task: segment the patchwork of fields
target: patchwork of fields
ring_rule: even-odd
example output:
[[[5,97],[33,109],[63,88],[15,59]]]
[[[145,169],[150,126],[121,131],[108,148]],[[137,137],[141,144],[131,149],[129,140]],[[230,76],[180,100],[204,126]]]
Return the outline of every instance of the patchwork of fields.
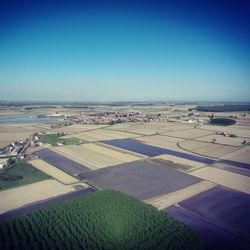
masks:
[[[64,194],[70,195],[77,194],[73,185],[86,180],[102,189],[112,189],[121,191],[165,211],[174,217],[190,226],[201,234],[205,240],[210,241],[206,249],[214,249],[215,245],[225,249],[247,249],[250,229],[250,223],[248,219],[250,215],[246,208],[250,206],[249,202],[250,186],[250,153],[249,146],[243,146],[241,142],[250,135],[250,131],[243,126],[234,125],[222,129],[228,132],[234,132],[243,137],[232,138],[216,135],[215,131],[221,131],[222,127],[205,125],[195,129],[193,124],[171,122],[167,123],[158,122],[150,123],[124,123],[111,126],[77,124],[63,128],[49,130],[67,133],[61,138],[78,138],[82,144],[78,145],[68,145],[46,148],[37,151],[38,159],[30,161],[33,166],[57,180],[48,180],[19,188],[0,192],[0,197],[8,202],[0,205],[0,213],[23,206],[30,203]],[[16,133],[30,133],[29,129],[23,132],[18,126]]]
[[[168,168],[163,165],[155,164],[151,163],[147,161],[135,161],[137,162],[128,163],[117,166],[107,168],[89,172],[83,173],[77,176],[83,180],[86,179],[90,180],[94,183],[99,187],[106,189],[113,189],[121,191],[133,196],[139,199],[143,200],[147,199],[166,193],[172,192],[176,190],[192,184],[196,183],[200,181],[200,179]]]
[[[112,131],[101,129],[97,130],[93,130],[88,132],[82,132],[62,137],[63,138],[68,138],[75,137],[88,142],[93,142],[105,140],[119,139],[128,138],[133,138],[138,137],[138,135],[130,133],[118,131]]]
[[[71,184],[79,181],[79,180],[66,173],[50,164],[40,159],[36,159],[29,162],[36,168],[57,180],[65,184]]]
[[[40,158],[50,164],[62,170],[71,175],[76,176],[78,173],[90,170],[86,167],[74,161],[73,161],[66,157],[60,154],[54,152],[49,149],[44,149],[35,153],[40,157],[38,158]]]
[[[250,244],[249,240],[250,236],[249,231],[250,233],[250,196],[246,194],[221,187],[218,187],[211,189],[179,203],[178,206],[173,206],[164,210],[168,215],[172,216],[186,224],[199,233],[205,242],[206,246],[206,249],[227,249],[231,250],[240,249],[245,250],[249,249]]]

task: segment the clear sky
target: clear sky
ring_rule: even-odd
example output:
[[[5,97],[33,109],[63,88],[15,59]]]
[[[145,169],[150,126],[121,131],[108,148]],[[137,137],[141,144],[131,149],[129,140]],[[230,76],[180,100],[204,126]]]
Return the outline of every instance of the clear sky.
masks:
[[[125,101],[129,100],[144,101],[170,100],[187,101],[250,101],[250,1],[246,0],[188,1],[118,1],[72,1],[68,2],[60,1],[22,1],[0,0],[0,100],[97,101]]]

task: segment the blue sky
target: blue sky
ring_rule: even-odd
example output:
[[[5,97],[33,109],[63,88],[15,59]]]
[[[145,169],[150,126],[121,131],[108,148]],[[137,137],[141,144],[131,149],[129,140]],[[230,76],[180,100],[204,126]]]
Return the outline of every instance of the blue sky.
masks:
[[[31,1],[1,1],[0,10],[0,80],[1,100],[26,100],[105,101],[133,100],[140,101],[175,100],[182,101],[250,101],[250,23],[248,11],[250,11],[248,1],[221,1],[191,1],[153,2],[119,1],[107,2],[81,1],[61,2],[52,1],[48,2]]]

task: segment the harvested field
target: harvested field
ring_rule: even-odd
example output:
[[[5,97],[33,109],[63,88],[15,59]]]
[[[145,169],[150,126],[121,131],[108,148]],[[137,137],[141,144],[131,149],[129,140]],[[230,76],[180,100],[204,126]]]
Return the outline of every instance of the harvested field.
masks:
[[[165,167],[160,165],[151,163],[147,161],[137,161],[131,163],[121,164],[121,165],[80,174],[77,176],[80,178],[89,180],[94,183],[99,187],[106,189],[113,189],[124,192],[137,198],[143,200],[174,191],[185,187],[200,181],[200,178],[194,178],[184,173],[179,172]]]
[[[226,133],[236,134],[237,136],[242,137],[246,137],[250,138],[250,131],[249,126],[244,126],[234,125],[226,127],[222,126],[210,125],[203,125],[202,127],[203,129],[207,129],[213,131],[224,131]]]
[[[204,163],[205,164],[210,164],[214,162],[213,160],[206,158],[181,152],[176,151],[158,147],[153,146],[142,143],[140,141],[131,139],[125,139],[121,140],[114,140],[104,141],[103,143],[114,146],[133,151],[134,152],[152,157],[153,156],[157,156],[163,154],[168,154],[187,159]]]
[[[171,145],[172,143],[176,145],[176,143],[178,143],[184,141],[184,139],[177,138],[171,137],[160,135],[154,135],[152,136],[146,136],[137,138],[137,140],[138,140],[151,144],[149,143],[154,143],[164,145],[162,146],[168,147],[170,143]]]
[[[87,132],[78,133],[76,134],[72,134],[71,136],[90,142],[100,141],[105,140],[114,139],[131,138],[138,137],[138,135],[124,132],[118,131],[113,131],[109,130],[99,129],[100,130],[95,130]],[[65,136],[61,138],[69,138],[69,136]]]
[[[204,166],[205,164],[201,162],[194,161],[187,159],[165,154],[165,155],[156,156],[154,159],[160,159],[172,162],[178,164],[186,165],[189,166],[189,170]]]
[[[214,134],[215,133],[207,130],[197,129],[186,129],[186,130],[170,132],[164,133],[164,135],[166,135],[179,138],[188,139],[193,139],[201,137],[212,134]]]
[[[46,199],[66,193],[70,192],[75,190],[72,187],[63,185],[55,180],[44,180],[46,181],[42,181],[27,185],[3,191],[0,192],[0,200],[5,202],[0,202],[0,214],[4,213],[4,212],[18,208],[31,203]]]
[[[13,132],[9,133],[10,132],[0,132],[0,147],[2,147],[6,146],[15,141],[19,141],[21,140],[25,141],[27,139],[25,138],[29,138],[33,133],[34,132],[15,132],[17,133]]]
[[[217,163],[216,163],[212,166],[226,171],[227,171],[250,177],[250,166],[249,169],[242,168],[234,166],[227,164],[222,161]]]
[[[186,199],[190,198],[196,195],[213,188],[218,185],[207,181],[202,181],[197,183],[170,193],[166,194],[164,194],[158,197],[154,197],[150,199],[145,201],[148,204],[150,204],[156,207],[161,210],[171,206]]]
[[[118,160],[124,163],[126,162],[130,162],[135,161],[141,159],[141,157],[134,155],[128,152],[123,152],[115,150],[111,150],[113,149],[107,147],[105,144],[101,144],[95,143],[96,144],[90,143],[86,144],[81,146],[85,147],[84,148],[92,150],[96,152],[96,153],[100,153]]]
[[[221,187],[217,187],[202,193],[196,196],[181,202],[178,205],[197,215],[202,217],[211,222],[222,227],[231,232],[239,235],[246,239],[250,239],[250,196],[246,194],[236,191]]]
[[[244,163],[250,164],[250,151],[249,147],[244,147],[232,153],[224,156],[223,159],[231,160],[232,161],[236,161]]]
[[[84,132],[85,131],[97,129],[106,127],[108,125],[99,125],[83,124],[74,124],[72,125],[59,128],[55,128],[50,130],[52,134],[53,133],[61,133],[63,132],[67,134],[71,134],[80,132]]]
[[[65,184],[71,184],[79,181],[79,180],[53,166],[48,163],[44,161],[39,159],[36,159],[29,162],[31,164],[36,168],[57,180]]]
[[[224,155],[234,151],[237,150],[237,147],[233,146],[223,145],[214,143],[210,143],[194,141],[185,141],[179,143],[180,147],[188,151],[190,151],[197,154],[204,155],[204,156],[218,158],[223,156]]]
[[[213,224],[196,215],[189,212],[189,211],[177,206],[172,206],[164,210],[164,212],[178,220],[184,223],[190,227],[199,234],[205,244],[205,249],[208,250],[222,249],[229,250],[234,250],[238,249],[243,250],[249,250],[249,241],[248,241]]]
[[[83,165],[90,169],[96,169],[110,166],[120,164],[123,162],[121,160],[108,155],[93,150],[93,147],[86,145],[82,144],[84,145],[77,145],[79,146],[74,145],[61,147],[53,148],[54,151],[59,153],[62,155],[64,155],[70,159]]]
[[[221,135],[213,134],[214,135],[210,135],[196,139],[196,140],[206,142],[212,142],[215,138],[216,140],[216,144],[222,144],[234,146],[242,146],[242,141],[244,141],[244,139],[248,140],[245,138],[236,138],[226,137]]]
[[[69,159],[62,155],[52,151],[48,149],[44,149],[35,153],[43,160],[69,174],[72,175],[76,176],[79,173],[84,172],[89,170],[88,168],[76,162]]]
[[[250,194],[250,177],[240,175],[240,174],[233,173],[219,169],[211,167],[203,167],[205,168],[198,169],[188,173],[190,174],[190,175],[198,177],[218,184],[227,187],[246,193]]]

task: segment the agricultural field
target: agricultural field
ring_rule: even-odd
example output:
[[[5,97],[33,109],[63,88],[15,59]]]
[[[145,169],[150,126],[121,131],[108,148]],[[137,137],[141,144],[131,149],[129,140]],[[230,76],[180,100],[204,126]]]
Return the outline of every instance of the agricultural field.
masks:
[[[94,130],[87,132],[83,132],[70,135],[62,137],[67,139],[73,136],[74,137],[78,138],[81,140],[89,142],[95,142],[105,140],[117,139],[130,138],[138,137],[138,135],[120,131],[114,131],[102,129],[97,129],[99,130]]]
[[[242,148],[230,154],[228,154],[221,158],[233,161],[241,162],[243,163],[250,164],[250,149],[249,147],[246,147]]]
[[[88,168],[93,170],[110,166],[120,164],[122,163],[122,160],[103,153],[102,152],[98,152],[98,147],[96,151],[94,146],[89,146],[87,143],[86,145],[82,144],[84,145],[74,146],[67,146],[54,148],[53,150],[58,153],[65,156],[70,159]]]
[[[204,163],[205,164],[210,164],[214,163],[214,160],[207,158],[181,152],[164,148],[153,146],[146,144],[143,143],[138,140],[128,139],[123,139],[121,140],[112,140],[104,141],[102,142],[112,146],[113,146],[128,150],[144,155],[151,157],[157,156],[159,155],[168,154],[187,159],[195,161]]]
[[[37,169],[43,172],[52,177],[60,182],[61,182],[64,184],[70,184],[78,182],[79,180],[66,173],[52,165],[40,159],[34,159],[36,160],[31,160],[29,163]]]
[[[221,162],[217,162],[214,164],[212,166],[220,169],[234,173],[235,173],[246,176],[250,177],[250,166],[249,164],[249,168],[243,168],[239,166],[234,166],[224,162],[225,161],[219,161]]]
[[[197,168],[201,167],[205,165],[204,163],[187,159],[178,157],[172,155],[166,154],[162,155],[160,155],[153,158],[151,159],[158,159],[163,161],[172,162],[181,166],[183,167],[181,168],[180,166],[180,169],[187,169],[187,171],[193,170]]]
[[[60,133],[70,134],[77,133],[92,130],[106,127],[108,125],[100,125],[82,124],[73,124],[73,125],[61,127],[62,128],[54,128],[50,130],[52,134],[53,133],[55,134]]]
[[[190,175],[210,181],[226,187],[234,189],[245,193],[250,194],[250,177],[244,176],[240,174],[234,173],[227,171],[222,170],[214,167],[208,166],[210,167],[204,167],[200,169],[195,170],[191,172],[189,172]]]
[[[226,137],[221,135],[213,134],[211,135],[206,136],[196,139],[196,140],[204,142],[210,142],[210,143],[214,141],[215,139],[215,143],[218,144],[223,144],[231,146],[240,146],[244,145],[242,143],[245,139],[247,142],[247,138],[237,137],[236,138],[230,137]]]
[[[203,249],[203,244],[199,236],[183,224],[160,212],[156,209],[122,193],[110,190],[98,192],[81,197],[55,205],[27,215],[22,217],[0,222],[0,243],[3,249],[92,249],[90,250],[99,249],[139,249],[170,249],[197,249],[195,250]]]
[[[96,190],[83,184],[81,184],[82,187],[74,191],[48,198],[40,201],[36,201],[35,203],[28,204],[26,205],[0,214],[0,221],[2,221],[15,217],[28,214],[29,213],[39,210],[46,207],[50,206],[69,200],[73,199],[77,197],[87,195],[91,193],[96,192]],[[75,188],[75,186],[72,187]]]
[[[236,125],[238,124],[230,126],[226,126],[208,125],[203,125],[202,128],[205,129],[212,131],[224,131],[226,133],[236,134],[239,137],[243,137],[250,138],[250,129],[248,124],[248,126]]]
[[[26,185],[1,191],[0,194],[0,200],[5,202],[0,202],[0,214],[4,213],[11,210],[25,206],[25,205],[33,203],[53,197],[74,191],[75,190],[73,187],[64,185],[55,180],[49,179]]]
[[[216,184],[206,181],[201,181],[199,182],[175,191],[155,197],[152,198],[144,201],[147,203],[152,205],[160,210],[164,209],[194,196],[203,192],[211,189],[217,186]]]
[[[5,169],[0,172],[0,190],[3,190],[29,184],[48,179],[50,178],[50,176],[33,167],[31,164],[25,161],[20,161],[13,166],[8,169]]]
[[[208,130],[206,130],[195,128],[197,129],[187,129],[179,131],[175,131],[171,132],[163,133],[165,135],[178,138],[187,139],[193,139],[201,137],[208,135],[214,134],[215,133]]]
[[[135,162],[127,163],[116,166],[111,167],[89,172],[83,173],[78,175],[79,178],[83,180],[89,180],[97,186],[97,187],[105,189],[114,189],[128,194],[142,200],[148,199],[160,195],[165,194],[198,182],[200,181],[200,179],[178,171],[173,170],[172,168],[167,168],[165,164],[155,164],[151,162],[147,161],[137,161]]]
[[[219,158],[234,151],[238,149],[238,147],[236,146],[225,145],[208,142],[193,141],[187,140],[188,141],[180,142],[179,145],[180,147],[188,151],[204,156],[208,157]]]
[[[205,243],[206,249],[227,249],[231,250],[240,249],[245,250],[249,249],[250,244],[249,240],[250,236],[250,212],[249,208],[250,204],[250,196],[246,194],[222,187],[216,187],[192,197],[179,203],[178,206],[173,206],[164,210],[168,214],[190,226],[194,230],[199,233]]]
[[[59,143],[65,145],[73,145],[80,144],[81,140],[77,138],[73,137],[70,137],[66,139],[60,135],[56,134],[44,134],[46,135],[41,135],[39,136],[39,140],[44,144],[51,144],[53,146],[57,146],[58,144]]]
[[[71,175],[76,176],[77,176],[78,173],[84,172],[89,170],[87,167],[80,164],[76,162],[71,160],[64,156],[53,151],[49,149],[44,149],[35,153],[39,156],[39,158],[54,166],[63,171]]]

